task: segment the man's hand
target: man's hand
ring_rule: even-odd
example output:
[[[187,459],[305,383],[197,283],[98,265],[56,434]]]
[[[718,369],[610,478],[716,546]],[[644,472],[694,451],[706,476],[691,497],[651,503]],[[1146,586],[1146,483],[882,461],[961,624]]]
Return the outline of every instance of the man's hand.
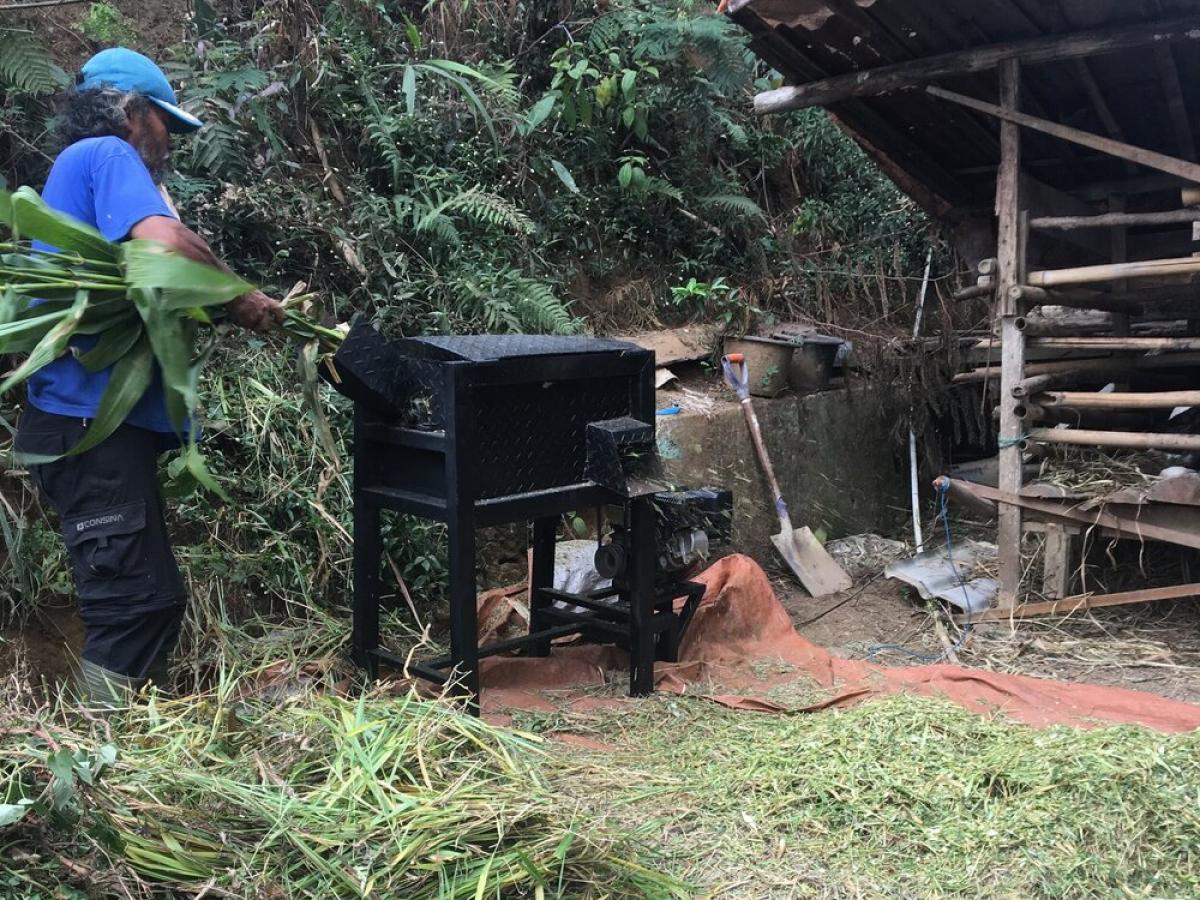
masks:
[[[259,290],[255,290],[233,300],[229,305],[229,311],[233,321],[240,326],[258,332],[268,331],[283,321],[284,310],[282,305]]]

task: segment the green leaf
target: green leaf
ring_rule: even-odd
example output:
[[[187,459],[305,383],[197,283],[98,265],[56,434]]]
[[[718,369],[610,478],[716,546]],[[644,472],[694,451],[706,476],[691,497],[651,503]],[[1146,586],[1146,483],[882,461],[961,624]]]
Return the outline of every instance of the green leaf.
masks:
[[[548,93],[541,98],[528,112],[524,126],[527,132],[531,132],[543,123],[553,111],[557,98],[554,94]]]
[[[49,329],[41,340],[31,351],[24,363],[8,376],[0,385],[0,395],[4,394],[14,386],[63,354],[83,315],[88,299],[86,292],[79,291],[75,303],[58,322]]]
[[[123,243],[120,248],[127,283],[131,289],[171,289],[191,295],[186,303],[181,303],[175,308],[213,305],[225,303],[252,290],[253,285],[230,273],[189,259],[155,241],[136,240]]]
[[[144,334],[144,329],[141,322],[132,322],[124,327],[114,327],[104,331],[95,346],[90,350],[78,356],[78,360],[88,372],[95,373],[111,367],[134,347]]]
[[[416,71],[412,65],[406,65],[403,70],[402,83],[402,90],[405,100],[406,111],[409,116],[415,115],[416,105]]]
[[[622,120],[626,127],[632,127],[636,118],[636,108],[632,106],[626,106],[623,111],[622,116]]]
[[[80,440],[63,455],[67,456],[78,455],[98,445],[124,423],[129,414],[151,384],[154,371],[154,354],[148,339],[144,334],[139,342],[114,365],[95,417],[90,421],[86,432]],[[40,463],[40,459],[26,464]]]
[[[621,166],[618,175],[618,179],[619,185],[623,188],[628,188],[632,181],[633,173],[633,169],[631,164],[627,162]]]
[[[15,823],[21,819],[30,809],[34,801],[27,799],[21,799],[15,804],[0,804],[0,827],[4,827]]]
[[[622,94],[628,99],[631,99],[635,86],[637,72],[630,69],[625,69],[622,76],[620,84]]]
[[[571,193],[578,194],[580,191],[573,177],[564,164],[557,159],[551,159],[550,164],[555,174]]]
[[[197,407],[197,394],[190,368],[196,323],[166,309],[155,290],[132,289],[130,293],[145,326],[146,334],[161,371],[168,415],[174,427],[181,432],[186,417]]]
[[[423,44],[420,32],[409,16],[402,13],[405,23],[405,30],[407,39],[414,53],[420,53]]]
[[[223,500],[227,502],[232,502],[230,497],[209,470],[203,457],[195,443],[191,443],[184,452],[185,464],[187,469],[200,485],[213,492]]]
[[[13,231],[23,239],[33,238],[44,242],[63,251],[79,253],[83,257],[107,262],[116,261],[118,254],[117,246],[108,241],[95,229],[66,214],[50,208],[32,188],[20,187],[11,197],[11,224]]]

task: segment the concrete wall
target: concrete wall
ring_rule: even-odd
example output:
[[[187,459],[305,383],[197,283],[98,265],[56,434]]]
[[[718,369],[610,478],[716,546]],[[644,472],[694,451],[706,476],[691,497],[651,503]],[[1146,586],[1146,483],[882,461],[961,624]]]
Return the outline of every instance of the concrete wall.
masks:
[[[864,532],[890,535],[903,528],[908,516],[908,479],[905,449],[889,435],[894,423],[886,420],[871,392],[860,389],[754,401],[766,444],[795,526],[805,525],[824,530],[829,538]],[[760,471],[740,405],[723,402],[711,416],[693,412],[658,418],[658,444],[667,477],[682,487],[710,485],[729,488],[734,492],[736,549],[760,558],[772,555],[768,537],[778,531],[778,521],[766,482]],[[671,394],[663,392],[659,400],[668,400]]]

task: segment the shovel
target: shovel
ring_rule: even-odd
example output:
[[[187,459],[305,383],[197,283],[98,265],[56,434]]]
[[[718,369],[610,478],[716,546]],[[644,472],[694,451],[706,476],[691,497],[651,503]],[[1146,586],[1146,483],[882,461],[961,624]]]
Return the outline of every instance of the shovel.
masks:
[[[725,380],[739,397],[759,463],[768,481],[780,522],[780,532],[770,538],[773,545],[807,591],[814,597],[849,589],[852,585],[851,579],[828,553],[807,526],[794,529],[773,468],[763,441],[761,430],[750,396],[748,367],[743,354],[737,353],[725,356],[722,361]]]

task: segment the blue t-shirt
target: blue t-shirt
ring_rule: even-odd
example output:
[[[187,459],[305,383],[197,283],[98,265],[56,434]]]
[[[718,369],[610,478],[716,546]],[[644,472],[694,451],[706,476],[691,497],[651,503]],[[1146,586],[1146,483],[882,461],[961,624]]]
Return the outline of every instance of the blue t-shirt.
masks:
[[[55,161],[41,196],[48,205],[98,229],[105,238],[116,243],[127,239],[134,225],[151,216],[174,216],[135,149],[121,138],[110,136],[82,140],[65,148]],[[29,402],[44,412],[82,418],[94,418],[111,375],[111,368],[90,374],[73,355],[67,354],[42,368],[27,380]],[[175,432],[167,413],[161,375],[156,366],[153,381],[127,418],[126,423],[159,432]],[[78,336],[71,344],[84,352],[96,344],[98,336]],[[52,251],[57,249],[35,241],[35,248]]]

